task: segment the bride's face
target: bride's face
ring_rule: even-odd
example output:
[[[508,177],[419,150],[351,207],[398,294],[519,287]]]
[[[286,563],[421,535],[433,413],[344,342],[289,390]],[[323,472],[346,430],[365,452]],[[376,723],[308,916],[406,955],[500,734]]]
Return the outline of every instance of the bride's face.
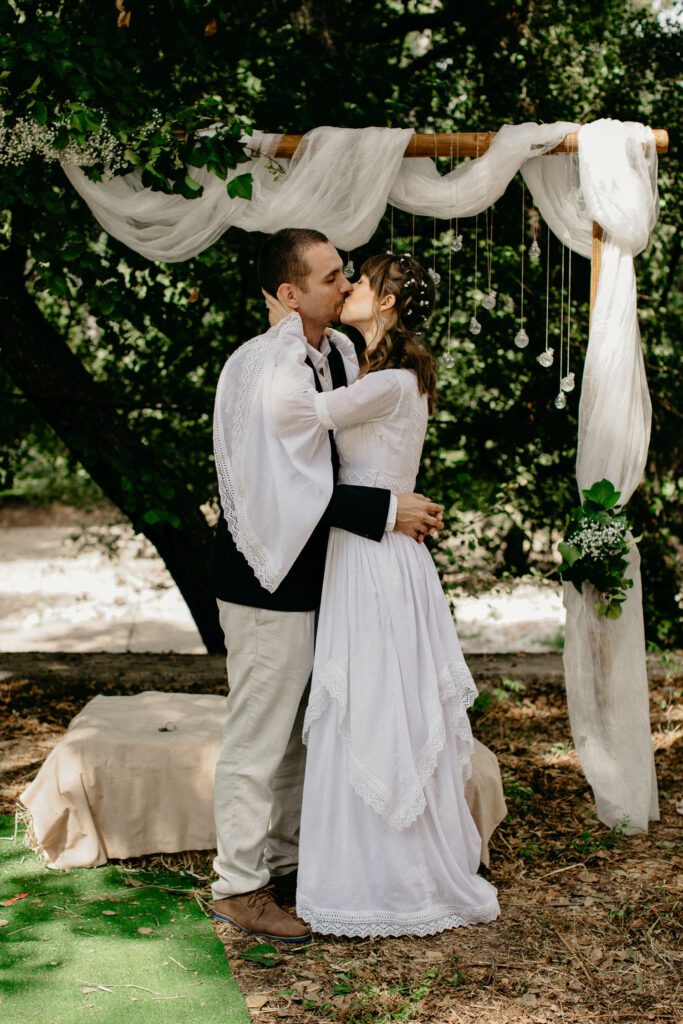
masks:
[[[360,279],[353,285],[352,290],[346,298],[340,317],[342,323],[349,324],[359,329],[368,328],[376,319],[376,297],[370,286],[369,281],[366,275],[362,275]]]

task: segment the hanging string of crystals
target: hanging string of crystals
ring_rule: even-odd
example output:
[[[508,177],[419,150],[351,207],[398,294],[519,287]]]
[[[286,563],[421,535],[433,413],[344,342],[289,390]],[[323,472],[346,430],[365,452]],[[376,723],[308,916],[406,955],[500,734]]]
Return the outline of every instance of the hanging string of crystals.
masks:
[[[554,348],[549,346],[549,303],[550,281],[550,229],[546,228],[546,289],[545,312],[545,350],[538,355],[537,360],[540,365],[545,368],[552,366],[554,359]]]
[[[451,252],[460,252],[462,249],[462,236],[458,230],[458,183],[456,177],[455,188],[455,234],[454,236],[452,226],[450,235],[451,241]],[[455,162],[459,167],[460,161],[460,135],[458,134],[455,141]],[[453,170],[453,150],[451,146],[451,173]],[[477,142],[477,156],[479,156],[479,142]]]
[[[438,286],[441,280],[441,276],[436,269],[436,257],[437,221],[436,216],[434,216],[433,221],[432,252],[432,266],[428,271],[429,276],[432,278],[435,288]],[[435,132],[434,137],[434,158],[435,166],[437,163],[437,137]]]
[[[529,259],[533,262],[537,262],[541,255],[541,249],[537,239],[537,233],[539,217],[538,211],[536,209],[532,209],[532,242],[528,251]]]
[[[480,323],[477,318],[477,313],[479,296],[478,285],[478,213],[475,218],[474,259],[474,282],[473,303],[474,301],[473,314],[469,323],[469,330],[471,334],[476,335],[480,333],[482,328]]]
[[[561,379],[560,384],[560,388],[562,392],[569,393],[573,391],[575,387],[575,373],[570,371],[571,322],[572,302],[572,254],[573,256],[571,233],[569,238],[568,261],[568,280],[567,303],[567,330],[565,374]]]
[[[565,267],[565,246],[562,242],[561,255],[561,294],[559,334],[560,338],[559,361],[559,379],[560,385],[557,396],[554,400],[554,404],[557,409],[561,410],[565,408],[567,404],[567,399],[562,389],[563,372],[564,340],[564,313]]]
[[[520,279],[520,310],[519,329],[514,338],[514,343],[518,348],[522,349],[527,347],[529,343],[529,337],[525,329],[524,302],[524,275],[526,247],[524,243],[525,233],[525,183],[522,179],[522,207],[521,230],[521,241],[520,248],[521,256]]]
[[[347,252],[347,259],[343,269],[344,276],[348,279],[354,276],[355,271],[355,267],[350,252]]]
[[[473,315],[470,320],[469,325],[469,329],[470,333],[476,336],[481,332],[481,325],[476,316],[479,298],[478,283],[478,227],[479,213],[475,217],[474,261],[474,289],[473,298],[474,304]],[[478,161],[479,155],[479,140],[477,135],[477,143],[476,158]]]
[[[492,286],[493,235],[493,206],[485,210],[486,247],[487,273],[487,291],[481,303],[485,309],[491,311],[496,307],[497,293]]]
[[[446,351],[442,358],[442,364],[447,369],[452,369],[455,364],[455,359],[451,350],[451,327],[452,305],[452,263],[453,253],[457,251],[454,247],[454,243],[452,240],[448,248],[448,272],[447,303],[448,307],[447,314],[447,334]],[[450,156],[450,171],[453,172],[453,154],[451,145]],[[452,233],[453,229],[452,218],[449,222],[449,239],[452,239]]]

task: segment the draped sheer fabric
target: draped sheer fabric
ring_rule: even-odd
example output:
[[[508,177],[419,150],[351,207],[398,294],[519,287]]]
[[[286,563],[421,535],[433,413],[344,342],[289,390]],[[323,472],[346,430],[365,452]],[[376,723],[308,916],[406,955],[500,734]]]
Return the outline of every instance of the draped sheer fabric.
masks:
[[[446,219],[476,215],[500,197],[515,174],[521,171],[536,205],[556,237],[582,256],[590,257],[593,220],[604,229],[603,260],[589,340],[580,406],[577,478],[580,490],[606,475],[628,500],[643,474],[649,440],[650,406],[639,339],[633,257],[645,247],[657,215],[657,161],[653,133],[643,125],[604,119],[582,127],[572,123],[503,125],[488,152],[442,176],[432,159],[403,159],[411,130],[371,128],[357,130],[322,127],[308,133],[292,160],[278,161],[282,174],[274,177],[269,165],[280,136],[257,133],[245,142],[253,156],[231,173],[254,175],[253,200],[229,199],[224,182],[200,169],[191,172],[204,187],[204,196],[190,201],[143,188],[138,172],[93,184],[78,167],[63,168],[106,231],[148,259],[171,262],[189,259],[204,250],[232,226],[269,233],[286,226],[319,228],[343,251],[369,242],[388,203],[412,213]],[[619,621],[596,619],[589,591],[580,596],[565,586],[567,625],[565,672],[572,732],[582,766],[595,794],[599,818],[610,826],[628,819],[630,831],[643,830],[658,813],[647,705],[647,684],[638,555],[634,550],[629,571],[635,581]],[[544,157],[568,132],[579,128],[579,153]],[[321,505],[327,487],[315,481],[316,508]],[[224,391],[224,409],[237,396]],[[265,575],[272,581],[279,576],[271,567]],[[280,567],[289,559],[278,555]]]

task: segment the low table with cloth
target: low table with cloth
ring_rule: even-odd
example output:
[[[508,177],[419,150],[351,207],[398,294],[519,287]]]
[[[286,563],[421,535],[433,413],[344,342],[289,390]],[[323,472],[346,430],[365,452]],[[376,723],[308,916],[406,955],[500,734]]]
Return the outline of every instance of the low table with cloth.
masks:
[[[108,861],[152,854],[215,849],[216,839],[213,813],[214,772],[226,713],[226,698],[219,695],[149,691],[130,696],[96,696],[73,720],[19,800],[30,816],[32,834],[49,867],[61,869],[102,865]],[[488,866],[488,841],[507,813],[496,755],[475,739],[471,778],[466,785],[467,802],[482,840],[481,861]]]

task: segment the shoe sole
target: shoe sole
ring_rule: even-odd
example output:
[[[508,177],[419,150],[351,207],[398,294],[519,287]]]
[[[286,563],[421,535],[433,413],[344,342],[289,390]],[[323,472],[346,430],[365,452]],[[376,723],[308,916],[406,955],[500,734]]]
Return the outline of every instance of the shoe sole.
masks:
[[[311,941],[312,937],[310,932],[304,936],[298,937],[288,937],[261,932],[258,932],[248,929],[229,917],[213,910],[211,912],[213,918],[221,922],[230,924],[245,933],[274,941],[283,942],[289,944],[298,944]]]

